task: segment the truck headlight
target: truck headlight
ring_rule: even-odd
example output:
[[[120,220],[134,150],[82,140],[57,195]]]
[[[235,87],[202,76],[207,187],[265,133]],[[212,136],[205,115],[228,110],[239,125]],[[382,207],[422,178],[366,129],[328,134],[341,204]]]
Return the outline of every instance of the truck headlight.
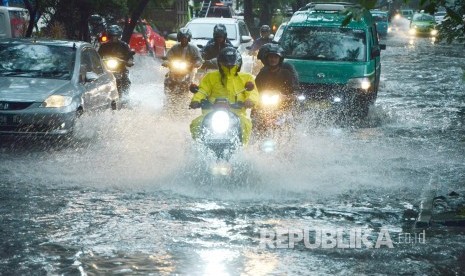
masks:
[[[366,78],[358,78],[350,79],[348,82],[348,86],[351,88],[353,88],[367,90],[371,87],[371,82],[368,78],[364,77]]]
[[[212,129],[215,133],[222,134],[226,132],[229,128],[230,124],[230,120],[229,115],[226,111],[216,111],[213,115],[211,121],[211,125]]]
[[[72,101],[72,97],[59,95],[51,95],[42,103],[41,107],[51,108],[55,108],[64,107],[70,105]]]

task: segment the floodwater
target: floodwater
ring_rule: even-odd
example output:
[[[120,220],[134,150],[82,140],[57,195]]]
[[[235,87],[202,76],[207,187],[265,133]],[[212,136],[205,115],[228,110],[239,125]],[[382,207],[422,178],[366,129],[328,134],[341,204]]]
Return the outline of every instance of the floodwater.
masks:
[[[465,53],[463,45],[433,44],[427,37],[412,40],[401,34],[391,34],[385,41],[387,48],[382,54],[381,86],[376,104],[365,121],[355,125],[337,125],[330,122],[318,122],[318,116],[309,116],[297,130],[271,152],[263,151],[260,142],[255,142],[232,158],[230,176],[214,175],[209,171],[214,162],[196,149],[190,138],[189,123],[198,113],[187,108],[178,114],[168,114],[163,109],[163,70],[159,61],[139,58],[131,76],[133,83],[129,108],[120,111],[85,115],[80,122],[77,137],[70,141],[0,139],[0,274],[97,275],[104,274],[137,275],[351,275],[358,274],[459,275],[465,273],[465,229],[438,226],[414,230],[404,214],[406,210],[419,211],[422,198],[433,191],[438,195],[464,191]]]

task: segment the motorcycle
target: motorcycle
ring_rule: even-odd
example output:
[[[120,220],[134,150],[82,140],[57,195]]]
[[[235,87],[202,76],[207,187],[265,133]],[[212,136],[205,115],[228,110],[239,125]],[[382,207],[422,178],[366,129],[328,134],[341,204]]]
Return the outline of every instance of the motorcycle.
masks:
[[[168,67],[169,71],[165,76],[164,85],[165,91],[169,90],[172,91],[178,91],[182,92],[184,91],[188,91],[188,88],[191,83],[191,74],[194,69],[192,65],[188,62],[184,60],[180,59],[174,59],[167,61],[163,62],[162,66]]]
[[[232,155],[242,144],[242,130],[240,117],[231,110],[236,109],[240,109],[244,107],[244,102],[237,101],[234,103],[230,103],[226,98],[216,98],[214,104],[207,100],[203,100],[201,103],[202,110],[208,110],[208,112],[201,123],[200,138],[201,143],[209,149],[214,152],[218,159],[229,160]],[[236,93],[236,96],[246,91],[250,91],[254,89],[253,83],[247,83],[244,89]],[[202,93],[196,85],[191,85],[190,91],[194,93]]]
[[[258,132],[259,136],[269,134],[288,126],[293,117],[291,109],[295,100],[294,96],[285,95],[280,92],[275,90],[267,90],[260,93],[260,101],[258,106],[253,110],[251,115],[255,132]]]
[[[117,88],[120,99],[122,99],[123,95],[127,95],[129,91],[131,82],[129,78],[129,72],[126,67],[133,65],[131,61],[126,61],[120,58],[111,56],[104,56],[102,59],[106,66],[108,70],[112,72],[116,79]]]

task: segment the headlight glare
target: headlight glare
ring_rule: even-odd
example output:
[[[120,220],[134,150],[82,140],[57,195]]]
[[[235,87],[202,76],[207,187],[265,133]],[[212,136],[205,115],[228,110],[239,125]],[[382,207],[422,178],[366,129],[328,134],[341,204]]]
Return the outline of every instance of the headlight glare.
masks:
[[[371,87],[371,82],[368,78],[364,77],[366,78],[358,78],[350,79],[348,83],[348,86],[352,88],[367,90]]]
[[[59,95],[54,95],[50,96],[45,100],[41,106],[43,107],[50,108],[54,108],[65,107],[71,104],[72,100],[72,97]]]
[[[432,37],[433,36],[436,36],[438,33],[439,32],[435,29],[434,28],[431,32]]]
[[[119,64],[119,61],[115,59],[109,59],[105,61],[105,63],[108,69],[113,70],[117,68]]]
[[[278,94],[268,94],[264,93],[266,94],[262,94],[261,99],[262,104],[265,106],[274,106],[279,104],[280,99],[280,95]]]
[[[216,111],[213,115],[211,121],[211,125],[212,129],[215,133],[222,134],[226,132],[229,128],[230,124],[230,120],[229,115],[227,112],[223,111]]]

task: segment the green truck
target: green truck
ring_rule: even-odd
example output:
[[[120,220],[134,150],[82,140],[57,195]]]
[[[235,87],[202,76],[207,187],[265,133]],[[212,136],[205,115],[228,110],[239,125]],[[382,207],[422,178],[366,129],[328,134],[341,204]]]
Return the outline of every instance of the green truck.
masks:
[[[350,3],[336,2],[338,3],[311,3],[297,11],[292,17],[284,30],[280,43],[285,52],[285,60],[295,66],[299,76],[301,105],[311,108],[316,105],[320,108],[327,108],[341,114],[347,114],[361,116],[366,116],[370,105],[374,104],[378,92],[381,70],[380,52],[387,47],[378,42],[378,35],[375,21],[369,11]],[[359,14],[360,18],[350,20],[347,24],[343,24],[347,18],[348,9]]]

